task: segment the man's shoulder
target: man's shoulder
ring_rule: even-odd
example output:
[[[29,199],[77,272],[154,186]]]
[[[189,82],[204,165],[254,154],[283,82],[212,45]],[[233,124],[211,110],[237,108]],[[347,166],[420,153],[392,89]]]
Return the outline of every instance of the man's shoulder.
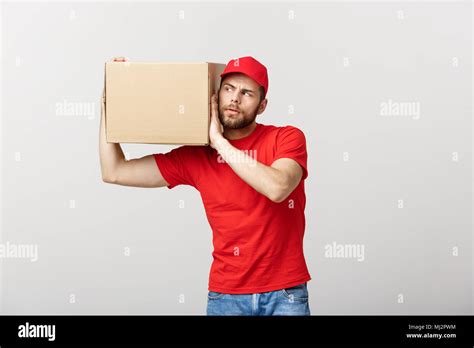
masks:
[[[174,148],[167,153],[174,156],[177,160],[186,161],[195,159],[200,160],[205,156],[207,156],[210,148],[210,146],[202,145],[181,145]]]
[[[194,155],[202,154],[208,152],[210,148],[210,146],[206,145],[182,145],[176,148],[176,149],[185,154],[189,154]]]
[[[265,133],[270,134],[272,134],[276,136],[281,136],[289,134],[293,134],[298,135],[304,137],[304,132],[299,128],[293,125],[284,125],[280,126],[272,125],[267,125],[261,124],[262,127]]]

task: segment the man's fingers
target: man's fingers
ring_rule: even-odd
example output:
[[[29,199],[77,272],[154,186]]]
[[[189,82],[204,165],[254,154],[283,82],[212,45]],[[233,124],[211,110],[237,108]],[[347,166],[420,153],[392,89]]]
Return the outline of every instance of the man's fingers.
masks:
[[[104,113],[105,107],[105,97],[106,96],[102,95],[101,102],[101,115],[105,114]]]
[[[218,109],[217,100],[217,95],[215,94],[213,94],[211,98],[211,102],[212,110],[215,115],[217,115],[217,107]]]
[[[112,61],[117,62],[125,62],[129,60],[127,57],[116,57],[112,59],[114,60]]]

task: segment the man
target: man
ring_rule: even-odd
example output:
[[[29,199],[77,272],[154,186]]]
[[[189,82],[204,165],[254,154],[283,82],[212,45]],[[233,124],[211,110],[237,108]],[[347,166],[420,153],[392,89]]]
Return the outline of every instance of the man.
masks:
[[[178,185],[189,185],[199,190],[213,234],[213,261],[210,273],[207,309],[207,315],[310,315],[307,284],[311,278],[306,265],[303,253],[303,238],[305,226],[305,202],[304,181],[307,176],[307,157],[305,136],[299,129],[291,126],[279,127],[256,123],[256,116],[264,112],[267,104],[268,78],[266,67],[252,57],[243,57],[230,61],[221,75],[222,79],[218,95],[211,96],[211,121],[209,130],[210,146],[182,146],[165,153],[149,155],[138,159],[126,160],[119,144],[107,143],[105,139],[104,117],[102,116],[100,134],[100,154],[102,177],[105,182],[121,185],[143,187],[165,187],[172,188]]]

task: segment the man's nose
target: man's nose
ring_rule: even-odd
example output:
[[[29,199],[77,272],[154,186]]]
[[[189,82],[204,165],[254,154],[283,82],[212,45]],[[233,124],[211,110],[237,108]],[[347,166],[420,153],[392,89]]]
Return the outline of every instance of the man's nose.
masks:
[[[231,102],[234,103],[235,103],[239,104],[240,102],[240,91],[236,90],[235,90],[232,95],[231,98]]]

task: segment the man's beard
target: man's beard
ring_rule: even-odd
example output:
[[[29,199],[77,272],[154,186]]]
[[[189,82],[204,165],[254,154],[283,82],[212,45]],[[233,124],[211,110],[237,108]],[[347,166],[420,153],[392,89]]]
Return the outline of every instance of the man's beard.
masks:
[[[239,129],[244,128],[253,123],[257,116],[258,107],[249,115],[245,114],[240,110],[240,114],[231,117],[224,115],[225,109],[219,109],[219,119],[221,123],[225,128],[234,129]]]

